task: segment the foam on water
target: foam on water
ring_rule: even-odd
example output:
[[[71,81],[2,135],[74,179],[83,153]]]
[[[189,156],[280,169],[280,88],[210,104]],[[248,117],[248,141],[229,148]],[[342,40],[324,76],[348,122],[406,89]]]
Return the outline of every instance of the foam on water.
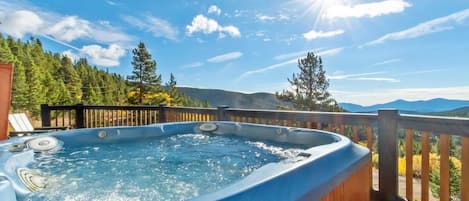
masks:
[[[220,189],[248,175],[253,171],[263,165],[291,157],[302,151],[302,147],[293,147],[289,145],[266,142],[250,141],[245,138],[198,134],[183,134],[172,136],[141,140],[123,143],[103,144],[74,148],[65,148],[52,155],[36,155],[36,161],[28,167],[45,173],[49,177],[47,188],[38,194],[33,194],[21,199],[26,200],[65,200],[70,201],[83,200],[183,200],[191,198]]]

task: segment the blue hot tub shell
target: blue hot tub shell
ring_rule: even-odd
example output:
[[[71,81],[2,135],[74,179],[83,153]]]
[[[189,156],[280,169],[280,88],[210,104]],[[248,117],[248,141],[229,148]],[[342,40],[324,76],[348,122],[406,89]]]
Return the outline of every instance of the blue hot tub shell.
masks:
[[[255,124],[226,122],[209,122],[215,124],[219,128],[209,133],[221,135],[236,135],[258,140],[264,140],[303,145],[310,147],[296,157],[275,163],[269,163],[254,171],[246,177],[220,190],[197,197],[192,200],[318,200],[350,176],[369,162],[369,150],[353,143],[346,137],[329,132],[311,129],[295,128]],[[33,138],[46,135],[53,136],[63,142],[63,146],[70,147],[101,143],[113,143],[137,138],[141,139],[169,135],[192,133],[205,133],[198,128],[208,122],[182,122],[180,123],[168,123],[134,127],[121,127],[82,129],[64,131],[32,136],[14,138],[0,143],[0,201],[16,201],[16,198],[31,193],[16,175],[16,169],[24,167],[34,160],[34,151],[26,149],[21,152],[10,152],[7,148],[13,143],[23,143]],[[107,134],[103,139],[98,136],[103,133]]]

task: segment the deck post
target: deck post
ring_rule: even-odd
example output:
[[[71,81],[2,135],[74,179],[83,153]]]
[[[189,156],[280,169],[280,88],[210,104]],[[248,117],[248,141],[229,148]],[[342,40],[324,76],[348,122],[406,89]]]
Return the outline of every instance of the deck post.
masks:
[[[160,104],[159,107],[159,123],[165,123],[166,121],[166,110],[165,112],[166,105],[164,104]]]
[[[50,112],[49,105],[47,104],[41,104],[40,109],[41,107],[41,121],[42,127],[49,127],[51,126],[50,122],[51,122]]]
[[[7,140],[8,138],[8,114],[10,109],[12,92],[13,84],[13,65],[11,64],[0,64],[0,141],[3,140]]]
[[[384,200],[388,201],[395,200],[399,200],[398,191],[398,148],[397,143],[398,133],[397,135],[399,111],[395,109],[379,109],[378,112],[378,143],[379,165],[379,191],[381,199],[379,200]]]
[[[225,105],[222,105],[217,107],[217,121],[229,121],[228,115],[227,115],[226,111],[229,107]]]
[[[85,117],[84,112],[84,104],[82,103],[78,103],[80,104],[76,104],[76,111],[75,115],[76,127],[79,128],[85,128],[84,117]]]

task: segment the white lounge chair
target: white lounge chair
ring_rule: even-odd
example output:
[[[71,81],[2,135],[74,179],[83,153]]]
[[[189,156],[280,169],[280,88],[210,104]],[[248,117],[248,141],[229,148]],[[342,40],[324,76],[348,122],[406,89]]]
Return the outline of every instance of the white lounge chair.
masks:
[[[68,128],[66,127],[45,127],[35,128],[33,127],[25,113],[18,113],[16,114],[9,114],[8,117],[9,122],[14,131],[10,131],[9,135],[10,137],[17,136],[39,133],[49,132],[55,130],[63,130]]]

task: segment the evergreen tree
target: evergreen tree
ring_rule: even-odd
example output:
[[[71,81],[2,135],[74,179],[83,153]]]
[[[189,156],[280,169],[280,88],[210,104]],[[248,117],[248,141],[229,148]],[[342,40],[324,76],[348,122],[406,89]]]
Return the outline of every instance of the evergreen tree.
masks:
[[[16,40],[11,37],[5,38],[0,34],[0,63],[9,63],[14,65],[12,100],[12,111],[17,111],[28,112],[33,115],[37,115],[41,104],[45,103],[53,105],[70,104],[74,104],[78,102],[84,102],[88,104],[110,104],[123,105],[128,104],[128,96],[131,86],[136,87],[135,81],[132,85],[120,75],[107,72],[89,64],[86,59],[80,59],[74,65],[70,59],[60,54],[45,51],[39,39],[31,38],[26,43],[20,40]],[[174,103],[174,98],[172,98],[166,93],[161,93],[161,77],[156,74],[156,62],[152,61],[150,56],[142,44],[136,53],[136,63],[143,64],[141,69],[154,73],[142,73],[143,77],[150,77],[149,81],[144,81],[145,89],[149,89],[148,97],[145,99],[146,103],[153,103],[158,104],[158,101],[162,101]],[[169,92],[176,97],[177,105],[197,106],[201,106],[200,101],[194,100],[181,94],[177,93],[175,86],[176,82],[173,75],[168,84],[175,88]],[[180,101],[177,99],[184,99]]]
[[[176,87],[177,83],[173,74],[171,72],[170,77],[169,81],[166,83],[167,93],[169,94],[171,98],[172,99],[170,104],[168,105],[181,105],[181,98],[178,92]]]
[[[54,80],[50,72],[44,72],[44,79],[42,84],[43,88],[43,92],[42,92],[45,96],[45,103],[54,105],[55,104],[59,104],[60,102],[59,97],[60,99],[60,93],[59,82],[64,83],[59,80]]]
[[[17,58],[25,58],[22,50],[21,43],[16,42],[12,37],[8,37],[6,45],[8,46],[12,55],[14,55],[13,60],[6,61],[14,65],[13,74],[13,78],[12,101],[12,107],[13,111],[26,111],[28,104],[28,95],[27,97],[28,90],[28,86],[26,82],[26,78],[25,69],[22,62]],[[4,52],[8,55],[8,51],[5,50]],[[9,56],[6,57],[10,60]]]
[[[133,67],[132,75],[128,76],[128,80],[135,86],[134,90],[138,98],[137,104],[143,104],[144,95],[153,92],[161,92],[161,75],[156,75],[156,65],[157,67],[156,61],[152,59],[151,55],[146,48],[144,42],[139,42],[138,47],[132,50],[133,55],[133,59],[131,63]]]
[[[460,193],[461,171],[457,169],[455,165],[452,160],[450,160],[449,165],[450,179],[449,177],[450,183],[450,199],[451,201],[455,201],[459,200]],[[435,169],[430,172],[430,188],[433,195],[434,196],[438,198],[440,197],[439,192],[440,194],[440,178],[439,169]]]
[[[288,80],[293,90],[285,90],[281,93],[276,93],[277,98],[284,101],[289,102],[293,104],[294,109],[298,110],[315,111],[339,111],[341,110],[335,100],[331,98],[329,93],[327,90],[329,86],[329,82],[325,75],[325,71],[323,68],[322,59],[318,56],[314,55],[314,53],[307,53],[306,58],[300,59],[298,61],[298,67],[300,71],[299,73],[294,73],[291,79]]]
[[[45,101],[45,97],[43,93],[42,84],[42,79],[43,81],[42,74],[39,68],[32,60],[32,58],[28,52],[27,57],[25,60],[25,66],[27,66],[26,73],[26,78],[28,86],[28,95],[27,93],[28,101],[28,110],[34,114],[32,115],[38,115],[40,111],[40,104],[44,103]]]
[[[61,64],[59,70],[59,72],[70,95],[70,103],[73,104],[80,102],[81,102],[82,92],[82,88],[81,90],[82,85],[81,80],[78,74],[73,66],[72,62],[68,57],[64,56],[61,59]]]

